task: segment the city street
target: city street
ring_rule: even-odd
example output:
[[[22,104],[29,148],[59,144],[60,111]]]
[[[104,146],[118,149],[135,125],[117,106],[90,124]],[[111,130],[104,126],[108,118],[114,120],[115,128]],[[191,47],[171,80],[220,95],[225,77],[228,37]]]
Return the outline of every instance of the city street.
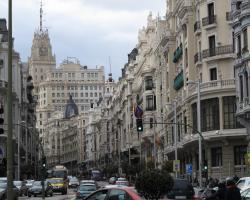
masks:
[[[73,189],[70,189],[69,188],[68,193],[67,195],[63,195],[59,193],[55,193],[54,192],[53,197],[46,197],[47,200],[74,200],[75,198],[75,191],[74,193]],[[20,197],[17,199],[21,200],[25,200],[27,199],[31,200],[35,199],[40,200],[43,198],[41,196],[37,197],[30,197],[24,196],[26,197]]]
[[[46,197],[46,200],[74,200],[75,198],[75,194],[74,189],[68,189],[68,193],[67,195],[63,195],[59,193],[55,193],[54,192],[53,197]],[[20,200],[24,200],[28,199],[31,200],[35,199],[40,200],[43,198],[41,196],[37,197],[32,197],[34,196],[30,197],[25,196],[17,198]],[[102,187],[108,184],[108,183],[103,181],[99,181],[98,184],[101,188]]]

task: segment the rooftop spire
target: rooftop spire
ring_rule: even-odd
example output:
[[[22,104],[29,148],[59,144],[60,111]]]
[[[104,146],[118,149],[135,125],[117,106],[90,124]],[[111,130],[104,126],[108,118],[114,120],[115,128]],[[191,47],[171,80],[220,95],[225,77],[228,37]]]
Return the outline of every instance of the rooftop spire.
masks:
[[[43,29],[42,25],[43,17],[43,10],[42,5],[43,7],[42,1],[43,0],[41,0],[40,5],[40,31],[41,33]]]

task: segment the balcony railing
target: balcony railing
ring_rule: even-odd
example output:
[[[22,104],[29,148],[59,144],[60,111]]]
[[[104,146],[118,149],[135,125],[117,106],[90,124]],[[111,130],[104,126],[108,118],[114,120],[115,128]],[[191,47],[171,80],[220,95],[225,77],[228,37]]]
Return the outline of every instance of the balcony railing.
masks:
[[[1,80],[0,81],[0,88],[7,88],[8,84],[8,82]]]
[[[202,61],[202,54],[203,53],[199,52],[195,54],[194,57],[194,62],[195,64]]]
[[[226,12],[226,20],[228,21],[232,21],[233,19],[232,12]]]
[[[206,26],[216,23],[216,15],[213,15],[206,17],[202,19],[202,25],[205,26]]]
[[[194,32],[196,32],[196,31],[201,29],[200,22],[201,21],[196,21],[194,25]]]
[[[233,53],[233,46],[231,45],[226,45],[224,46],[220,46],[215,48],[211,48],[209,49],[203,50],[202,54],[202,58],[204,58],[216,56],[220,55],[229,54]]]
[[[235,88],[235,79],[228,79],[226,80],[219,80],[211,81],[203,83],[200,84],[200,87],[201,91],[207,91],[219,89],[231,88],[231,89]],[[197,92],[197,86],[195,85],[190,85],[188,88],[188,94],[191,95]]]

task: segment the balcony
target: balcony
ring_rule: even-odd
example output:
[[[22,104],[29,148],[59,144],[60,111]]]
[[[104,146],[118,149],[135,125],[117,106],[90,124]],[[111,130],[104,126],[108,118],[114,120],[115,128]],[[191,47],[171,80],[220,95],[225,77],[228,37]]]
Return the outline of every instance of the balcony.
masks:
[[[221,46],[214,48],[207,49],[202,51],[202,58],[204,59],[210,57],[219,56],[228,54],[232,54],[234,53],[233,48],[233,46],[231,45],[223,45],[225,46]]]
[[[203,53],[199,52],[195,54],[194,57],[194,63],[197,64],[201,62],[202,60],[202,54]]]
[[[183,88],[184,83],[183,72],[183,70],[175,77],[174,82],[174,89],[177,90],[179,90],[182,86]]]
[[[211,81],[203,83],[200,84],[200,88],[201,92],[210,92],[208,91],[214,92],[216,90],[224,89],[222,90],[229,89],[235,89],[235,79],[227,79],[225,80],[219,80]],[[191,96],[196,94],[197,92],[197,85],[189,85],[188,88],[188,96]]]
[[[216,15],[211,15],[213,16],[207,16],[209,17],[202,18],[202,26],[207,26],[211,25],[216,24]]]
[[[201,31],[201,25],[200,21],[196,21],[194,25],[194,32],[196,33],[200,33]]]
[[[178,61],[181,57],[183,53],[182,46],[182,44],[180,44],[180,45],[176,50],[174,53],[173,62],[175,63],[179,62]]]

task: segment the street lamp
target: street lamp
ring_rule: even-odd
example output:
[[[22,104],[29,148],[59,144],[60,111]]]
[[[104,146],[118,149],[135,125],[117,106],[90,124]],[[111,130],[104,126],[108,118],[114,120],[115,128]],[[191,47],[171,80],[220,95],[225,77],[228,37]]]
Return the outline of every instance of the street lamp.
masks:
[[[177,146],[177,115],[176,108],[177,100],[175,99],[174,98],[173,103],[167,103],[166,106],[174,106],[174,139],[175,145],[174,143],[175,147],[175,165],[178,159]],[[175,175],[177,179],[177,170],[175,170]]]
[[[196,81],[189,80],[187,83],[188,84],[197,84],[197,131],[200,133],[201,133],[201,124],[200,109],[201,105],[199,104],[201,103],[200,96],[200,79],[199,79]],[[201,141],[202,139],[201,134],[199,134],[199,142],[198,140],[199,144],[199,185],[202,186],[202,150]]]

